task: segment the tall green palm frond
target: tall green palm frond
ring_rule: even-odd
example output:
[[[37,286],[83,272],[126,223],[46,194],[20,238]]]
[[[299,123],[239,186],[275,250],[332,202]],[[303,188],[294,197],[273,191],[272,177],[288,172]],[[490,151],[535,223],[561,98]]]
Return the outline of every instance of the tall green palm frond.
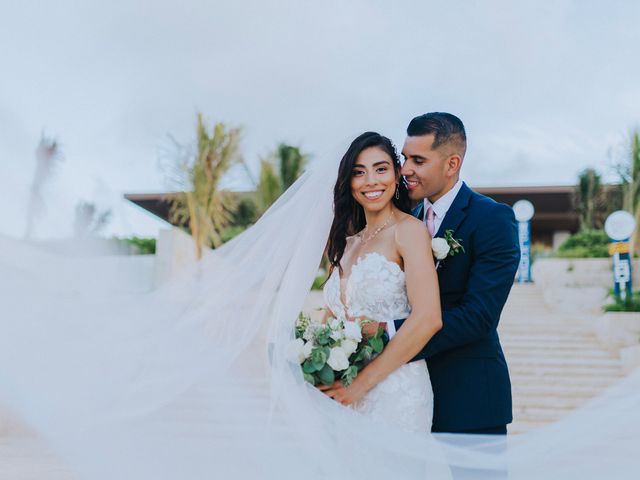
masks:
[[[261,160],[261,167],[259,181],[257,187],[257,198],[260,210],[262,213],[268,209],[277,199],[281,194],[283,190],[281,180],[276,173],[273,163],[267,160]]]
[[[639,249],[640,238],[637,232],[640,224],[640,132],[634,131],[631,136],[630,163],[631,178],[628,186],[629,190],[628,194],[629,198],[628,202],[629,210],[635,217],[636,225],[631,241],[632,249],[632,254],[637,253]]]
[[[223,195],[218,185],[225,173],[235,164],[242,161],[239,149],[240,129],[227,127],[224,123],[218,123],[209,131],[201,114],[198,114],[196,132],[196,151],[179,161],[185,180],[185,190],[171,198],[170,220],[174,223],[187,225],[194,240],[197,259],[201,258],[203,249],[210,246],[217,247],[222,243],[220,233],[230,222],[234,206],[229,197]]]
[[[283,188],[283,192],[287,189],[298,179],[307,163],[308,159],[308,156],[301,153],[300,149],[286,144],[280,144],[277,149],[276,157],[280,168],[280,176]]]
[[[601,178],[597,171],[592,168],[587,168],[580,173],[577,189],[577,205],[580,216],[580,224],[581,230],[588,230],[596,228],[596,214],[600,206],[602,198],[602,189]]]
[[[261,166],[260,175],[257,187],[258,197],[258,201],[261,212],[266,211],[300,176],[303,172],[309,160],[309,156],[301,152],[300,148],[282,143],[265,159],[261,160]]]

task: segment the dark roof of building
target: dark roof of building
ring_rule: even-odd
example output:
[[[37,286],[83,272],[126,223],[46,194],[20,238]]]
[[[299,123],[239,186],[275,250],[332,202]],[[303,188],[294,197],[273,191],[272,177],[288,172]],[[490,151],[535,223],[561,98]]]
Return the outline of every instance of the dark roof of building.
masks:
[[[523,199],[531,201],[534,206],[536,212],[532,221],[532,230],[541,231],[548,231],[567,230],[573,232],[577,231],[579,226],[579,216],[574,207],[574,198],[575,186],[528,186],[506,187],[482,187],[473,189],[501,203],[512,205],[517,201]],[[178,192],[163,193],[125,194],[125,198],[140,207],[168,222],[169,215],[170,201]],[[256,192],[231,192],[235,195],[241,196],[253,196]]]
[[[169,213],[172,199],[182,192],[168,192],[166,193],[142,193],[124,194],[124,198],[141,208],[149,212],[163,220],[169,223],[173,223],[169,221]],[[224,192],[225,194],[233,196],[237,198],[250,197],[254,196],[256,192],[250,191],[246,192]]]

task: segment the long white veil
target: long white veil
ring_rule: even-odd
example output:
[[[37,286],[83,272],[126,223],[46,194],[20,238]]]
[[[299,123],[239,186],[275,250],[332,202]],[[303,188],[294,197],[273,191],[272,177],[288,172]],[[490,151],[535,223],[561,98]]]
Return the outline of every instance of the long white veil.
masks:
[[[205,258],[197,267],[151,293],[134,293],[111,287],[120,280],[105,261],[59,257],[0,236],[0,402],[41,435],[80,478],[139,480],[237,478],[341,478],[451,478],[452,467],[456,478],[524,478],[635,478],[640,467],[640,371],[636,373],[558,424],[508,440],[467,436],[410,434],[377,425],[332,401],[303,381],[298,367],[288,363],[286,352],[293,326],[316,273],[332,217],[331,193],[338,163],[317,161],[252,228]]]

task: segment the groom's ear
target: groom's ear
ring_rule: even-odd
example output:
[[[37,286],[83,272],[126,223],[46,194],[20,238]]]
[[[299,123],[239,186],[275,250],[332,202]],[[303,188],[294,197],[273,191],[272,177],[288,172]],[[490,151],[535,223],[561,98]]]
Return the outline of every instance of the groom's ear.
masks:
[[[460,155],[456,154],[451,154],[448,158],[446,162],[446,176],[452,177],[458,175],[460,171],[462,163],[462,159]]]

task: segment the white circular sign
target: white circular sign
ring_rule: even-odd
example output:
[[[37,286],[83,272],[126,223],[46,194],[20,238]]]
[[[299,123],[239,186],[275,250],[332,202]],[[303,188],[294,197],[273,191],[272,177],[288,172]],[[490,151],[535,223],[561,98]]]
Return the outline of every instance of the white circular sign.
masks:
[[[612,240],[621,241],[630,238],[634,231],[636,222],[633,216],[628,212],[622,210],[618,210],[609,215],[605,222],[604,228],[606,233]]]
[[[526,200],[518,200],[513,206],[514,213],[516,218],[519,222],[524,222],[529,221],[533,217],[535,210],[534,206],[530,201]]]

